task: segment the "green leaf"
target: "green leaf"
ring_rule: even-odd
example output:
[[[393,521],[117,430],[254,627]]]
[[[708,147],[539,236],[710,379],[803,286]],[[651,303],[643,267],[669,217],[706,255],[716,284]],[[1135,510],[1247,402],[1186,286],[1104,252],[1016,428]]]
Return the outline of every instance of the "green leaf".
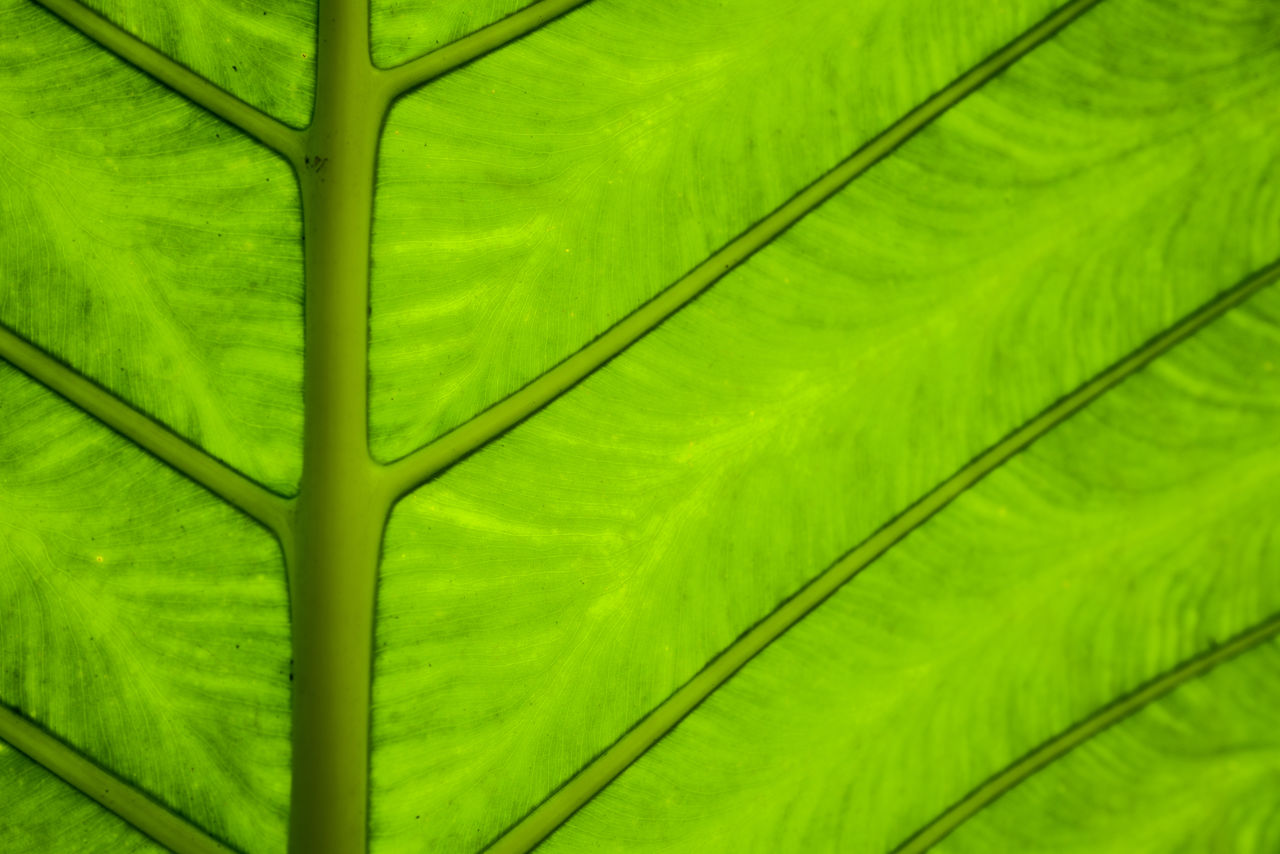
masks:
[[[1279,688],[1280,292],[1279,160],[1280,24],[1267,0],[872,0],[861,2],[545,0],[321,0],[311,3],[0,0],[0,531],[0,847],[7,851],[333,852],[722,851],[1270,851],[1280,845],[1280,749],[1271,719]]]
[[[163,850],[119,818],[101,809],[91,801],[10,747],[0,744],[0,779],[4,780],[5,808],[0,820],[0,836],[11,851],[44,851],[73,850],[87,853],[154,854]]]

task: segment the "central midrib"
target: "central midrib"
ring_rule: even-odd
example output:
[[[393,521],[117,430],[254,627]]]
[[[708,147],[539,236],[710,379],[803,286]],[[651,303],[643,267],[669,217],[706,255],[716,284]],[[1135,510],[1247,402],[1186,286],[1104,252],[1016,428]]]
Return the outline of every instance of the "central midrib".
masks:
[[[315,117],[306,133],[303,163],[294,163],[301,187],[305,240],[305,333],[303,470],[288,553],[293,651],[293,763],[289,847],[295,854],[350,854],[367,850],[369,738],[374,606],[379,544],[390,502],[378,487],[377,469],[368,451],[367,411],[369,256],[374,172],[379,132],[389,101],[370,62],[368,0],[319,0]]]

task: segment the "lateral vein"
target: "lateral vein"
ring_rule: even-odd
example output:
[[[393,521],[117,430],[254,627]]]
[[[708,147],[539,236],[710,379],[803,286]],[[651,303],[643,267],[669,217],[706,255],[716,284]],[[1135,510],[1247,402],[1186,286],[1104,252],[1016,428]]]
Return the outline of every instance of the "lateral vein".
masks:
[[[280,539],[285,540],[291,514],[291,501],[273,493],[188,442],[109,392],[7,329],[0,327],[0,357],[192,480],[229,502],[273,531]]]
[[[388,466],[386,479],[393,498],[403,495],[453,465],[553,401],[677,312],[735,268],[940,116],[1102,0],[1073,0],[917,106],[886,130],[678,280],[569,357],[506,398],[456,428]]]
[[[159,804],[139,790],[103,769],[73,748],[9,708],[0,705],[0,738],[44,768],[57,776],[159,843],[180,854],[227,854],[230,850],[195,826]]]
[[[554,19],[584,4],[590,0],[540,0],[467,36],[418,58],[391,68],[380,70],[379,74],[390,100],[433,79],[437,78],[537,29]]]
[[[1280,635],[1280,613],[1236,636],[1232,640],[1185,661],[1126,696],[1113,701],[1018,759],[957,802],[897,847],[891,854],[920,854],[937,844],[976,814],[1022,782],[1093,737],[1169,694],[1188,681],[1203,676],[1216,667]]]
[[[302,159],[304,135],[227,92],[99,15],[76,0],[33,0],[69,25],[114,54],[135,66],[194,103],[245,132],[295,163]]]
[[[1140,369],[1233,308],[1280,279],[1280,259],[1234,285],[1058,401],[982,453],[816,577],[721,652],[699,672],[520,821],[511,827],[486,850],[486,854],[526,854],[611,782],[743,666],[884,553],[991,472]]]

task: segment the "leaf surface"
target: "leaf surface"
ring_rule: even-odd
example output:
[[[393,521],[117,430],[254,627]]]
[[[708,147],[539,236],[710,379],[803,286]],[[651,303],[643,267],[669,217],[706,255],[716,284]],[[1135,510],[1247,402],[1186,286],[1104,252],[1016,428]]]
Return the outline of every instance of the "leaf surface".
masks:
[[[657,3],[590,3],[526,39],[399,101],[390,113],[379,164],[373,255],[371,341],[371,434],[375,457],[401,457],[520,387],[573,352],[781,204],[937,90],[1045,15],[1052,3],[1024,0],[976,15],[977,2],[886,2],[838,4],[739,2],[730,15],[719,2],[674,0]],[[939,36],[922,56],[902,60],[916,38],[915,20],[936,19]]]
[[[301,466],[301,251],[297,189],[286,163],[85,38],[27,0],[5,0],[0,71],[0,147],[5,179],[0,186],[0,322],[181,435],[279,492],[295,490]]]
[[[127,824],[13,749],[0,743],[0,793],[6,807],[0,821],[0,837],[12,851],[45,851],[73,850],[90,854],[157,854],[163,850]]]
[[[412,60],[461,38],[530,5],[531,0],[370,0],[372,58],[379,67],[390,67]]]
[[[1172,696],[1084,746],[1013,791],[962,828],[936,850],[943,852],[989,851],[1050,843],[1056,851],[1190,852],[1210,850],[1267,852],[1280,844],[1277,804],[1280,753],[1274,721],[1280,652],[1275,641],[1182,688]]]
[[[406,500],[395,510],[385,540],[375,701],[374,831],[405,834],[404,847],[480,844],[535,805],[799,587],[1002,436],[1273,255],[1280,241],[1273,199],[1254,189],[1274,184],[1275,159],[1257,143],[1268,123],[1277,54],[1261,52],[1247,3],[1215,29],[1216,55],[1199,42],[1205,27],[1141,2],[1117,2],[1095,11],[949,113],[667,323],[541,414]],[[433,801],[409,784],[425,776],[452,781]],[[902,607],[916,607],[931,579],[898,590]],[[754,834],[767,848],[782,843],[744,822],[740,846]],[[1115,52],[1111,39],[1160,48]],[[412,815],[439,813],[424,831]],[[965,546],[976,561],[985,542]]]
[[[1269,0],[946,0],[368,1],[0,0],[0,620],[0,849],[358,853],[585,851],[1270,851],[1279,843],[1275,737],[1280,491],[1280,158],[1280,23]]]
[[[0,455],[5,471],[0,499],[4,536],[0,550],[0,613],[4,644],[0,656],[0,704],[19,710],[76,751],[150,793],[154,799],[245,851],[282,848],[289,774],[288,612],[278,549],[267,532],[6,365],[0,367]]]
[[[85,5],[241,99],[298,128],[307,124],[311,113],[315,68],[315,5],[307,0],[204,0],[199,3],[185,3],[180,0],[87,0]]]
[[[889,851],[988,778],[1112,700],[1280,612],[1273,583],[1280,545],[1270,518],[1280,499],[1275,435],[1280,433],[1280,373],[1263,361],[1280,347],[1280,293],[1270,291],[1225,317],[1083,411],[956,500],[759,656],[545,845],[547,851],[806,850]],[[1224,719],[1202,736],[1182,720],[1184,742],[1163,752],[1097,761],[1066,790],[1074,822],[1103,821],[1099,807],[1140,802],[1151,768],[1172,773],[1183,752],[1228,764],[1225,741],[1252,746],[1244,732],[1260,732],[1262,699],[1235,707],[1228,691],[1216,713]],[[1001,843],[958,850],[1057,850],[1058,835],[1040,833],[1053,808],[1045,795],[1040,807],[1019,813],[1024,825],[999,822],[1009,836]],[[1240,836],[1221,850],[1266,851],[1253,830],[1277,803],[1273,788],[1221,829]],[[1079,831],[1104,851],[1141,838],[1141,825],[1128,833]],[[1201,781],[1204,813],[1218,815],[1229,795]],[[1134,718],[1102,738],[1123,742],[1143,718]],[[1275,656],[1260,649],[1222,668],[1255,672],[1245,658]],[[1180,689],[1150,713],[1166,706],[1181,708]],[[1181,767],[1183,786],[1197,778],[1191,767]],[[1250,767],[1261,772],[1269,762],[1264,751]]]

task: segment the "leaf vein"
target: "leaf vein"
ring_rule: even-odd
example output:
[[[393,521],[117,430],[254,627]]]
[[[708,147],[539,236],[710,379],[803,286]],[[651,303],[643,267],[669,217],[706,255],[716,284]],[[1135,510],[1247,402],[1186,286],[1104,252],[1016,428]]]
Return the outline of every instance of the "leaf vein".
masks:
[[[705,667],[492,844],[485,854],[526,854],[618,776],[747,663],[888,550],[1001,465],[1155,359],[1280,278],[1280,259],[1243,279],[1062,398],[993,445],[819,574],[715,657]]]
[[[0,738],[48,771],[57,776],[159,843],[181,854],[226,854],[229,849],[183,818],[165,808],[138,789],[106,771],[75,749],[11,709],[0,705]]]
[[[188,442],[148,416],[135,409],[116,396],[4,327],[0,325],[0,356],[33,379],[56,393],[196,483],[206,488],[270,529],[281,539],[285,539],[291,523],[292,501],[275,494]]]
[[[77,0],[33,0],[67,24],[115,55],[130,63],[187,99],[243,131],[296,164],[303,158],[303,137],[301,133],[243,101],[177,62],[86,7]]]
[[[380,77],[390,100],[468,63],[532,32],[564,14],[584,4],[590,0],[540,0],[521,10],[425,55],[393,67],[380,70]]]
[[[1093,737],[1169,694],[1185,683],[1205,675],[1214,668],[1280,635],[1280,614],[1275,614],[1225,643],[1188,659],[1129,694],[1113,701],[1017,759],[924,826],[895,849],[891,854],[920,854],[937,844],[976,814],[1022,782]]]
[[[1073,0],[934,94],[858,150],[672,284],[570,356],[511,395],[414,452],[388,465],[385,480],[392,499],[398,498],[446,470],[552,402],[639,340],[840,190],[881,161],[909,139],[1026,54],[1098,4],[1102,0]]]

